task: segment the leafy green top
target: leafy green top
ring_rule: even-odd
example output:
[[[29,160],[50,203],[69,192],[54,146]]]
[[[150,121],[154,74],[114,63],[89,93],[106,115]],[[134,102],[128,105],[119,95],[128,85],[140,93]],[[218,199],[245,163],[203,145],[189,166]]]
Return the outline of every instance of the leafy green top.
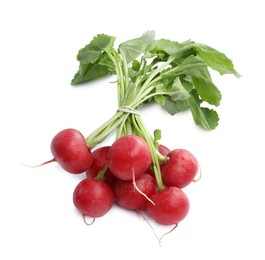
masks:
[[[72,84],[75,85],[94,79],[113,74],[117,74],[118,98],[119,106],[127,106],[135,110],[140,105],[152,102],[156,102],[162,106],[169,114],[173,115],[178,112],[190,109],[194,120],[197,125],[207,130],[211,130],[217,127],[219,118],[217,112],[213,109],[202,105],[207,103],[211,106],[219,106],[221,99],[221,93],[212,81],[208,67],[218,72],[222,75],[227,74],[232,74],[240,78],[239,73],[235,70],[232,62],[226,55],[207,45],[190,41],[186,41],[182,43],[165,39],[156,40],[154,31],[146,31],[141,37],[129,40],[120,44],[116,50],[114,47],[115,37],[110,36],[103,34],[99,34],[92,39],[92,41],[78,52],[77,59],[80,62],[79,69],[72,80]]]

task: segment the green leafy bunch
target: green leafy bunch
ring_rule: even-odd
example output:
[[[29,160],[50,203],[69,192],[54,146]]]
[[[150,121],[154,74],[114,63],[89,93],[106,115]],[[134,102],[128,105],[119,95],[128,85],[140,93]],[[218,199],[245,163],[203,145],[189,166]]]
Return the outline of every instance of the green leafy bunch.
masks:
[[[115,41],[115,37],[104,34],[98,34],[83,48],[79,50],[77,57],[79,64],[79,68],[72,81],[72,85],[78,85],[85,82],[113,74],[117,75],[118,99],[118,106],[135,110],[141,105],[151,102],[155,102],[161,105],[169,114],[174,115],[179,112],[190,109],[194,120],[197,125],[207,130],[211,130],[217,127],[219,118],[217,113],[212,107],[218,107],[222,97],[220,91],[213,82],[210,74],[209,67],[222,75],[227,74],[233,74],[237,77],[240,77],[239,73],[235,70],[232,61],[223,53],[207,45],[199,43],[189,40],[181,43],[165,39],[155,40],[155,31],[146,31],[141,37],[129,40],[122,43],[116,48],[114,47]],[[128,132],[131,122],[125,120],[122,127],[116,124],[121,129],[117,132],[121,135]]]

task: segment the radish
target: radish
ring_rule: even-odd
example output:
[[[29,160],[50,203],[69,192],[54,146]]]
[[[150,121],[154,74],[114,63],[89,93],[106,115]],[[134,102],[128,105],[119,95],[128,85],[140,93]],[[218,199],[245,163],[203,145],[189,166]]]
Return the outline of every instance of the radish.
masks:
[[[82,173],[88,169],[92,163],[93,159],[93,156],[89,147],[86,142],[84,136],[76,129],[69,128],[63,130],[56,134],[52,140],[50,147],[52,155],[54,156],[52,159],[35,166],[30,166],[23,163],[25,166],[32,167],[39,167],[49,163],[56,162],[66,171],[70,173],[77,174]]]
[[[143,174],[137,179],[136,179],[135,183],[137,187],[141,192],[141,193],[137,190],[133,182],[129,181],[117,180],[114,186],[114,189],[115,199],[118,205],[124,208],[129,209],[144,209],[146,206],[147,200],[145,196],[149,197],[156,191],[156,183],[154,177],[148,174]],[[144,197],[143,195],[144,193],[145,195]]]
[[[93,157],[89,147],[88,146],[84,137],[79,131],[75,129],[70,128],[61,131],[55,135],[51,143],[51,151],[54,157],[51,161],[55,161],[59,163],[63,169],[68,172],[76,174],[84,172],[91,164],[93,160]]]
[[[111,146],[109,150],[108,157],[108,165],[111,172],[118,178],[122,180],[133,180],[133,173],[136,179],[142,175],[149,168],[152,161],[151,153],[149,147],[143,138],[133,135],[126,135],[117,139]]]
[[[167,186],[174,186],[180,188],[182,188],[186,186],[191,183],[194,179],[198,171],[198,163],[196,157],[188,151],[184,149],[176,149],[167,154],[168,159],[166,163],[162,165],[161,166],[162,177],[163,183]]]
[[[166,225],[177,224],[185,218],[188,213],[190,204],[187,195],[180,189],[176,187],[167,187],[153,194],[150,198],[154,203],[147,202],[147,211],[152,218],[157,222],[161,224]]]
[[[100,217],[106,214],[110,210],[114,203],[114,194],[112,188],[106,183],[100,180],[96,179],[84,179],[77,185],[74,191],[73,196],[73,201],[76,208],[81,212],[83,216],[87,216],[95,218]]]
[[[93,154],[93,161],[90,167],[86,170],[86,174],[87,178],[93,178],[97,176],[99,173],[102,177],[102,181],[103,180],[111,186],[113,186],[117,178],[111,173],[107,166],[107,156],[110,146],[102,146],[93,151],[92,156]]]
[[[157,148],[158,152],[163,156],[164,156],[162,160],[160,160],[160,164],[162,164],[166,162],[167,161],[167,157],[166,157],[167,155],[170,151],[170,149],[163,145],[159,144],[159,146]],[[153,171],[151,167],[146,171],[146,173],[151,175],[151,176],[155,177],[154,171]]]

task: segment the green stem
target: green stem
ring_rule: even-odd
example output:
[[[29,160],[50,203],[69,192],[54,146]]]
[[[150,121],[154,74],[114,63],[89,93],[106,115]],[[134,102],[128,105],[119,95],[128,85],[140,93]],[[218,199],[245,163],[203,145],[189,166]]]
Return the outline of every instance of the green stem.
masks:
[[[117,90],[118,100],[118,104],[122,104],[121,103],[124,98],[125,89],[123,77],[122,69],[120,61],[121,60],[120,57],[117,52],[110,52],[112,53],[107,52],[107,54],[108,56],[115,65],[115,69],[117,77],[117,84],[118,92]]]
[[[150,85],[154,85],[151,82],[156,79],[154,78],[167,67],[174,59],[172,58],[170,59],[169,59],[163,64],[159,67],[152,71],[148,77],[143,84],[139,92],[138,91],[139,96],[143,96],[146,91],[148,91],[148,93],[150,93],[150,89],[149,91]]]
[[[117,139],[122,136],[126,134],[131,134],[132,130],[128,127],[129,123],[128,125],[128,119],[127,119],[129,115],[129,113],[126,113],[122,112],[124,113],[124,117],[122,121],[120,123],[116,128],[116,139]]]
[[[123,74],[124,86],[124,91],[126,92],[127,89],[129,85],[129,78],[128,67],[126,57],[123,51],[121,49],[120,51],[122,63]]]
[[[133,103],[132,104],[133,107],[137,107],[143,103],[145,101],[151,98],[152,97],[159,95],[168,95],[168,93],[166,92],[154,92],[156,93],[152,93],[148,95],[142,97],[142,99],[138,100],[137,100]]]
[[[152,137],[145,126],[140,116],[127,111],[117,111],[113,116],[88,136],[87,136],[86,141],[89,147],[92,149],[98,144],[102,142],[116,129],[116,140],[123,135],[130,134],[134,134],[142,137],[147,143],[151,153],[152,161],[152,165],[157,185],[159,190],[165,188],[162,180],[162,176],[160,168],[160,161],[164,162],[167,158],[163,156],[159,153]],[[159,93],[158,92],[152,93],[161,79],[161,73],[174,60],[170,58],[159,67],[155,69],[146,77],[142,77],[142,75],[138,75],[134,83],[130,82],[127,64],[125,55],[122,51],[119,53],[108,53],[109,57],[115,65],[117,78],[118,106],[127,106],[132,109],[136,109],[140,105],[146,100],[158,94],[164,94],[163,92]],[[98,174],[98,178],[103,179],[107,169],[106,167]],[[145,60],[142,60],[140,65],[142,70],[143,70],[146,64]]]
[[[98,179],[102,181],[105,181],[105,174],[108,169],[108,165],[106,164],[103,169],[99,172],[98,173],[96,177]]]
[[[148,145],[151,153],[152,159],[153,169],[158,188],[160,190],[164,189],[165,187],[162,180],[162,174],[161,174],[159,158],[157,150],[154,144],[153,138],[152,137],[147,129],[144,124],[140,116],[138,115],[131,115],[133,116],[136,123],[135,124],[136,130],[137,128],[140,133],[140,135],[144,138]]]
[[[125,113],[121,111],[117,111],[113,116],[98,128],[90,134],[90,135],[86,137],[86,141],[88,145],[91,149],[93,148],[98,144],[105,140],[108,135],[123,121],[126,115]]]
[[[124,98],[125,88],[123,77],[122,70],[120,62],[117,62],[116,69],[117,78],[118,92],[118,104],[122,104],[121,103]]]

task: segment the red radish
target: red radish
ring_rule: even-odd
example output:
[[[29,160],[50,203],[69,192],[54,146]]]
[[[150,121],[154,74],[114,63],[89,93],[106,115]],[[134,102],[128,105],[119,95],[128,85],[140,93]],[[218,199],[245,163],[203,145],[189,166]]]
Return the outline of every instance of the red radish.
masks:
[[[172,151],[166,156],[169,158],[167,162],[161,166],[162,178],[164,185],[169,186],[174,186],[180,188],[182,188],[186,186],[193,181],[198,171],[198,163],[196,158],[189,151],[182,149],[176,149]]]
[[[180,189],[176,187],[167,187],[153,194],[150,198],[154,203],[147,202],[147,211],[152,218],[157,222],[161,224],[167,225],[176,224],[184,219],[188,213],[190,204],[188,198],[184,192]]]
[[[110,146],[102,146],[104,147],[100,147],[93,151],[92,156],[93,154],[93,161],[90,167],[87,169],[86,174],[88,178],[92,178],[96,177],[99,172],[100,172],[106,167],[107,163],[107,156]],[[111,173],[109,169],[107,169],[104,175],[104,181],[107,183],[111,186],[113,186],[116,180],[116,177]]]
[[[129,209],[144,209],[146,206],[147,200],[136,188],[133,182],[129,181],[117,180],[114,186],[114,190],[115,198],[117,204],[124,208]],[[154,178],[148,174],[144,174],[134,181],[138,189],[148,197],[150,197],[156,190],[156,183]]]
[[[163,145],[159,144],[158,149],[159,153],[164,156],[168,156],[167,155],[170,151],[170,149]],[[155,176],[153,171],[150,167],[146,172],[147,173],[154,177]],[[165,162],[160,162],[160,164],[164,163]]]
[[[87,144],[85,139],[81,133],[77,130],[70,128],[62,131],[56,134],[52,140],[50,148],[54,158],[51,159],[38,165],[32,166],[22,163],[26,166],[31,167],[39,167],[49,163],[56,162],[65,170],[71,173],[76,174],[83,173],[91,164],[93,160],[93,156],[88,145]]]
[[[87,216],[95,218],[100,217],[106,214],[110,210],[114,203],[114,194],[112,188],[106,183],[100,180],[96,179],[83,179],[77,186],[74,191],[73,197],[73,201],[76,208],[81,212],[83,216]]]
[[[117,139],[111,146],[108,155],[108,165],[111,172],[118,178],[122,180],[133,180],[133,171],[136,179],[142,175],[149,168],[152,161],[151,153],[149,147],[143,138],[133,135],[126,135]]]
[[[55,135],[51,143],[51,151],[54,157],[54,161],[58,162],[64,170],[68,171],[68,172],[76,174],[84,172],[91,164],[93,160],[93,157],[89,147],[88,146],[84,137],[79,131],[71,128],[63,130]]]

